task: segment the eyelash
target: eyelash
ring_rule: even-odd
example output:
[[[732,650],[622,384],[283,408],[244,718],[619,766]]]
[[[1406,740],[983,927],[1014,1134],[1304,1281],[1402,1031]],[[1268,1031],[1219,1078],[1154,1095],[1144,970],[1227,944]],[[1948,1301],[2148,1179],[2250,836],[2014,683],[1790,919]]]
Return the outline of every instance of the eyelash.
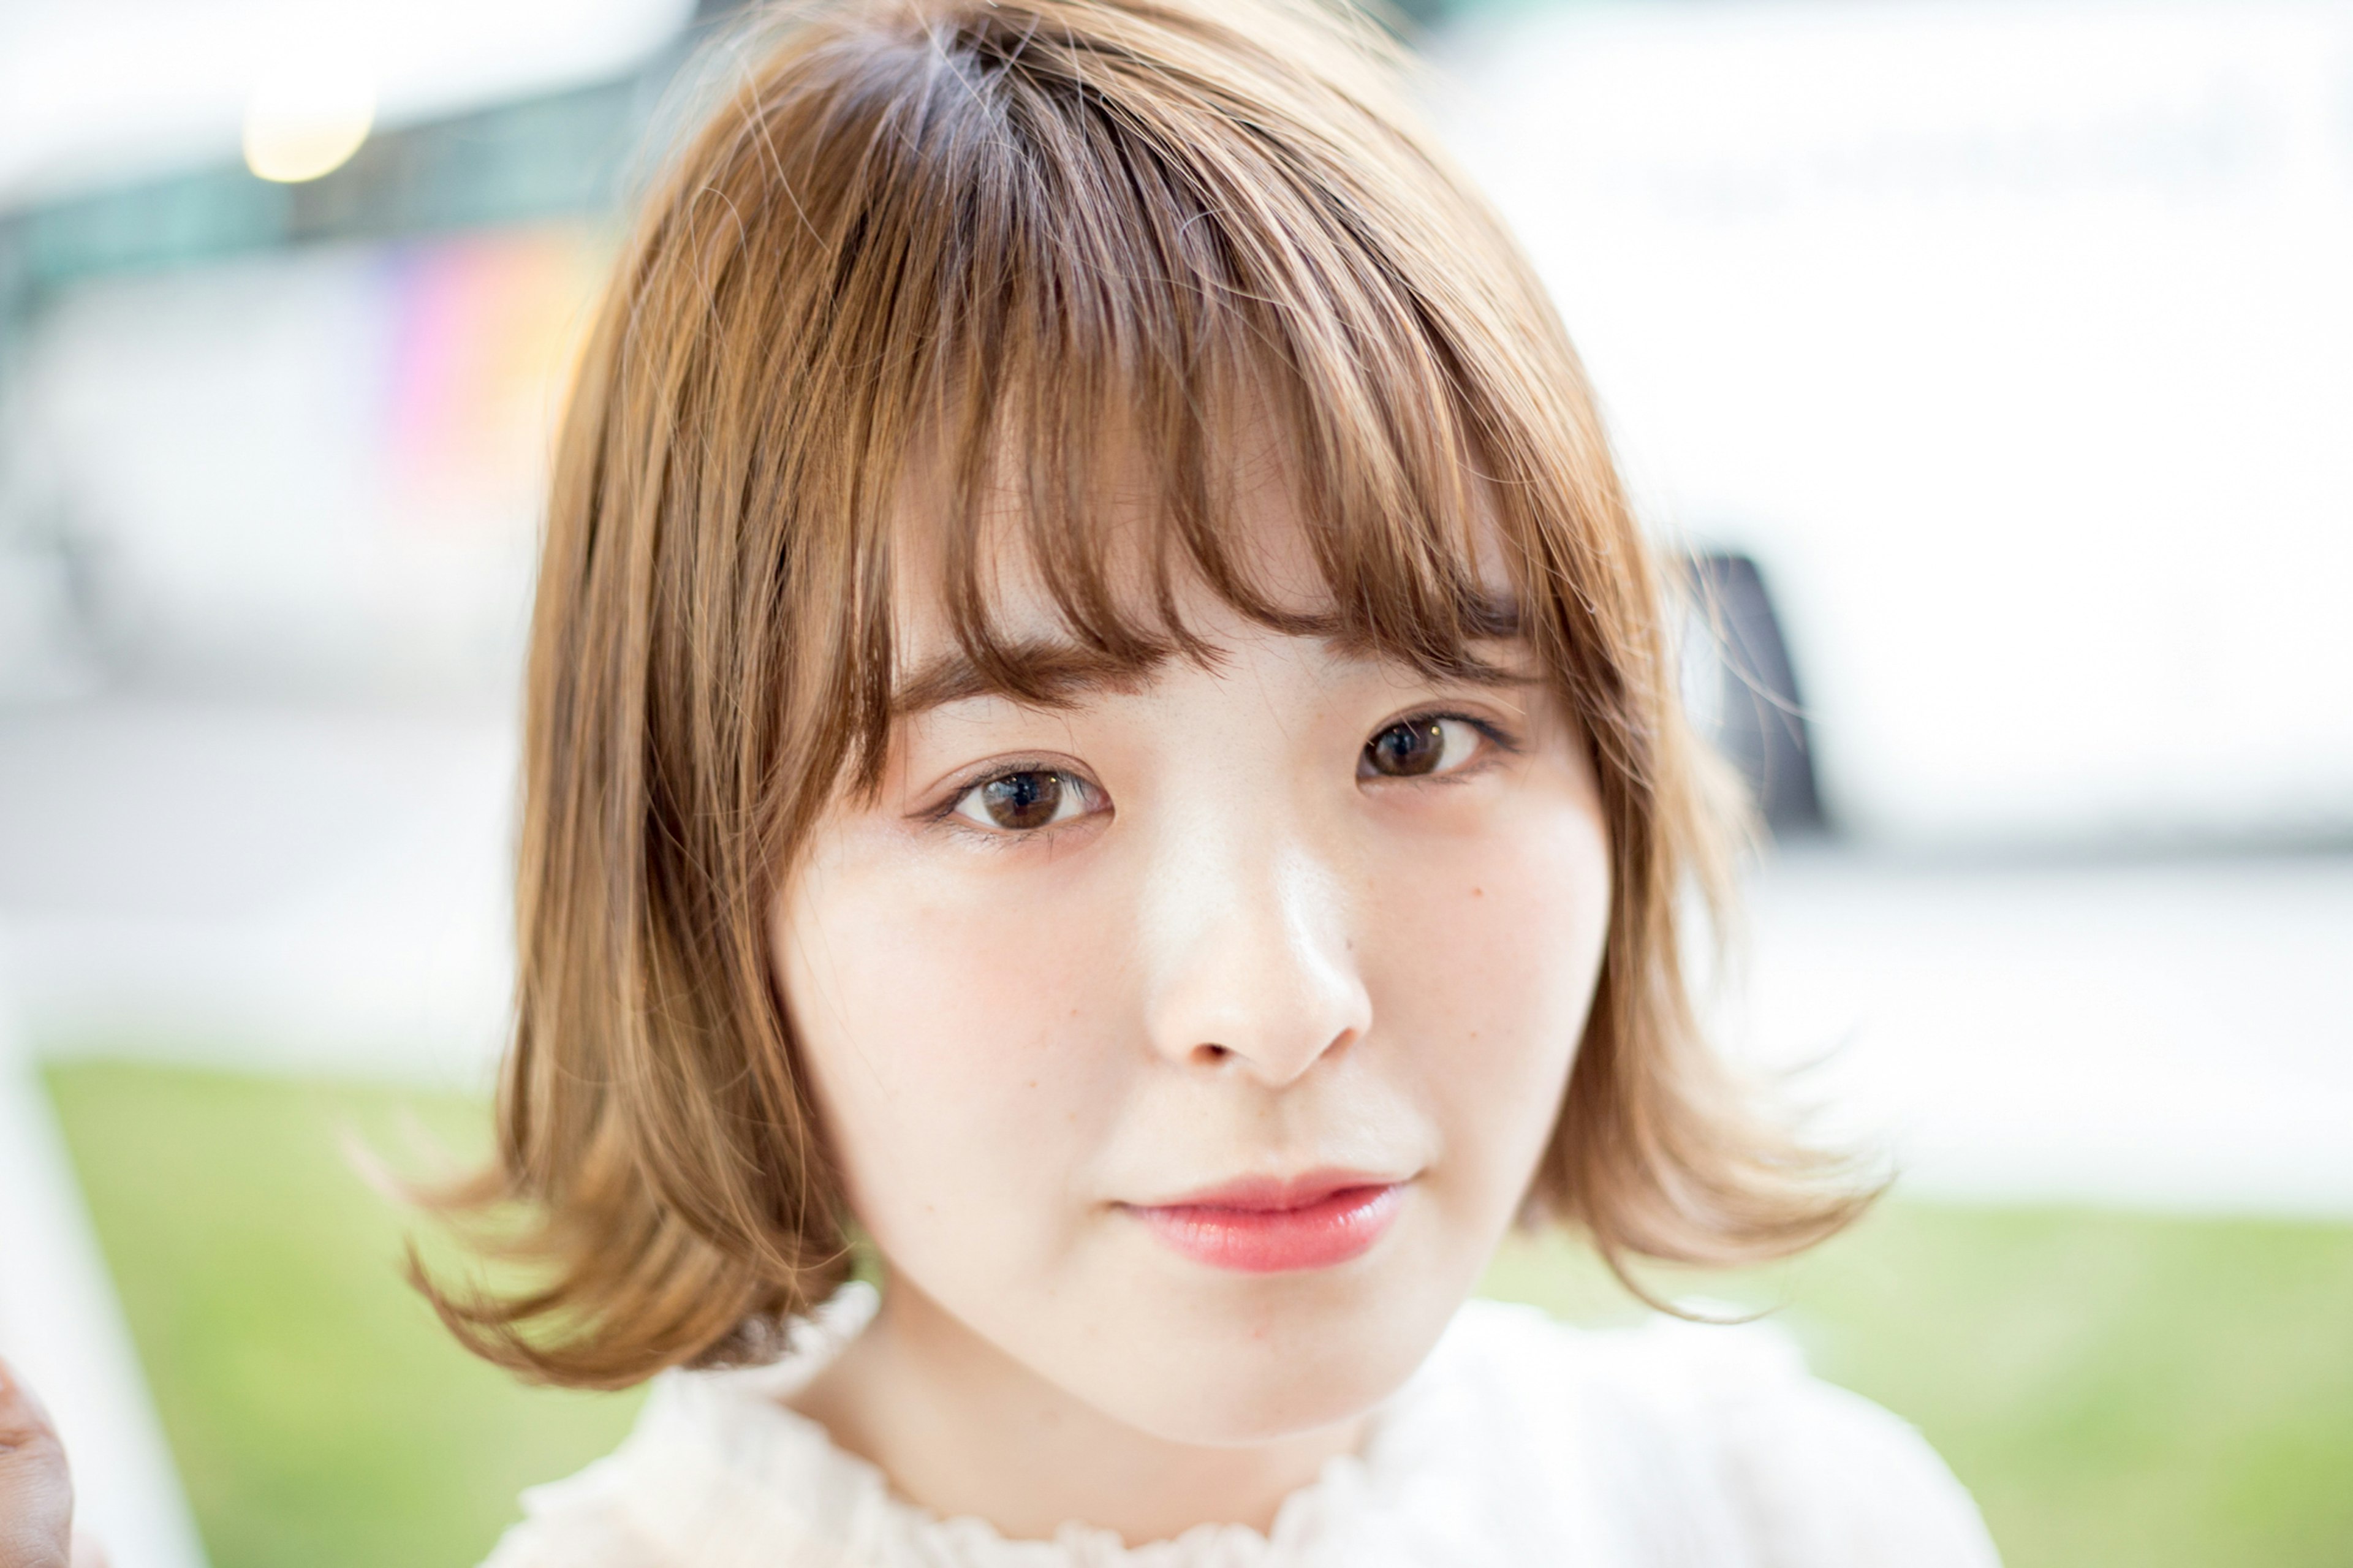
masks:
[[[955,808],[974,792],[999,781],[1027,773],[1055,773],[1092,795],[1100,795],[1100,787],[1065,764],[1044,757],[1005,762],[952,786],[940,804],[923,813],[924,820],[984,844],[999,846],[1017,841],[1031,842],[1056,835],[1060,829],[1076,826],[1086,817],[1022,832],[986,829],[964,818]]]
[[[1025,832],[985,829],[965,820],[955,808],[975,791],[1002,780],[1030,773],[1055,773],[1091,794],[1100,795],[1099,787],[1069,768],[1045,757],[1008,762],[953,785],[941,803],[923,814],[925,821],[988,845],[1000,846],[1018,841],[1036,841],[1079,824],[1084,817]],[[1396,716],[1373,731],[1366,742],[1394,727],[1451,721],[1468,725],[1504,755],[1516,755],[1523,750],[1518,741],[1495,721],[1456,709],[1430,709]],[[1450,784],[1484,770],[1477,760],[1463,768],[1424,778],[1382,778],[1384,784]]]
[[[1523,748],[1517,739],[1493,721],[1457,710],[1433,709],[1402,714],[1385,722],[1369,736],[1366,742],[1393,728],[1451,721],[1468,725],[1499,752],[1507,756],[1519,754]],[[1457,782],[1483,770],[1484,759],[1475,759],[1472,763],[1446,773],[1417,778],[1383,777],[1383,783],[1442,784]]]

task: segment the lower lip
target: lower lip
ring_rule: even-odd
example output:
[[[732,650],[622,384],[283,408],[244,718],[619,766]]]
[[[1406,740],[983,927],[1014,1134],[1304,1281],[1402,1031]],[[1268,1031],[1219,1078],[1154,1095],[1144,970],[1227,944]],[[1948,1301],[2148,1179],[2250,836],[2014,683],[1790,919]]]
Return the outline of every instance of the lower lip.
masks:
[[[1348,1187],[1297,1207],[1275,1209],[1187,1205],[1134,1208],[1158,1239],[1186,1258],[1208,1266],[1243,1273],[1274,1273],[1335,1267],[1364,1255],[1385,1235],[1401,1209],[1404,1190],[1401,1184]]]

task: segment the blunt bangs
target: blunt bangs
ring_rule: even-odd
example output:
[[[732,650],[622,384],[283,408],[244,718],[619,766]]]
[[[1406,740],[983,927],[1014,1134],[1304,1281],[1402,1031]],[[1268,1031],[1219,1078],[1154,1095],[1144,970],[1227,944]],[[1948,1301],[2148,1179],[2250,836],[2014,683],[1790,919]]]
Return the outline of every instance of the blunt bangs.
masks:
[[[785,375],[851,434],[831,491],[855,496],[841,584],[808,582],[808,595],[860,606],[848,633],[859,668],[818,727],[855,734],[854,772],[871,784],[901,685],[893,665],[893,556],[924,557],[960,650],[992,688],[1033,702],[1055,700],[1050,674],[999,627],[991,605],[1008,561],[1024,562],[1082,657],[1116,670],[1139,670],[1172,655],[1208,655],[1176,608],[1187,579],[1261,625],[1375,650],[1434,674],[1482,670],[1474,643],[1523,631],[1520,605],[1549,584],[1523,569],[1500,591],[1485,561],[1525,569],[1534,552],[1510,547],[1514,520],[1487,476],[1546,439],[1509,392],[1527,367],[1501,362],[1429,239],[1431,219],[1359,158],[1294,126],[1251,127],[1230,113],[1249,88],[1277,102],[1276,86],[1171,71],[1166,60],[1005,9],[885,8],[833,47],[856,65],[803,103],[767,106],[807,117],[775,188],[811,262],[743,280],[750,289],[807,273],[827,280],[822,297],[780,289],[777,351],[798,360]],[[1244,485],[1287,486],[1323,582],[1322,606],[1304,608],[1267,583],[1232,522]],[[806,602],[783,602],[777,618],[787,637],[814,625]],[[1559,509],[1576,504],[1522,474],[1522,500]],[[729,204],[710,215],[749,226],[775,216]]]

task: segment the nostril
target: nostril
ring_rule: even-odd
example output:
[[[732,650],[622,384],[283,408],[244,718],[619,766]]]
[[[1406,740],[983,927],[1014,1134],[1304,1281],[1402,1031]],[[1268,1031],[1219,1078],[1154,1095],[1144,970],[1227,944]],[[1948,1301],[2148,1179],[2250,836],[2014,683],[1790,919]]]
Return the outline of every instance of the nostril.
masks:
[[[1196,1057],[1207,1063],[1214,1063],[1222,1061],[1232,1054],[1229,1048],[1214,1043],[1205,1043],[1196,1048]]]

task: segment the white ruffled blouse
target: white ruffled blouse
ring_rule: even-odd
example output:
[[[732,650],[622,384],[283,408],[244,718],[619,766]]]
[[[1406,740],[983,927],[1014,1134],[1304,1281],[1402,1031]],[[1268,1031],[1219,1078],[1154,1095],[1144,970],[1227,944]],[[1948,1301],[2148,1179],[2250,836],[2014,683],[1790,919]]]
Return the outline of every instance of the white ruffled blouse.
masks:
[[[1270,1531],[1206,1523],[1174,1540],[1130,1547],[1112,1533],[1074,1522],[1049,1541],[1008,1541],[976,1518],[940,1519],[892,1494],[880,1470],[833,1446],[824,1429],[782,1404],[861,1328],[876,1306],[871,1289],[852,1285],[829,1302],[781,1363],[747,1370],[663,1374],[621,1448],[572,1478],[523,1493],[526,1519],[509,1531],[483,1568],[1467,1568],[1473,1564],[1557,1564],[1593,1568],[1997,1568],[1997,1556],[1972,1500],[1917,1432],[1876,1405],[1809,1377],[1786,1338],[1767,1328],[1697,1326],[1666,1320],[1622,1331],[1569,1330],[1532,1309],[1474,1300],[1463,1307],[1424,1366],[1377,1416],[1362,1454],[1340,1457],[1282,1504]]]

